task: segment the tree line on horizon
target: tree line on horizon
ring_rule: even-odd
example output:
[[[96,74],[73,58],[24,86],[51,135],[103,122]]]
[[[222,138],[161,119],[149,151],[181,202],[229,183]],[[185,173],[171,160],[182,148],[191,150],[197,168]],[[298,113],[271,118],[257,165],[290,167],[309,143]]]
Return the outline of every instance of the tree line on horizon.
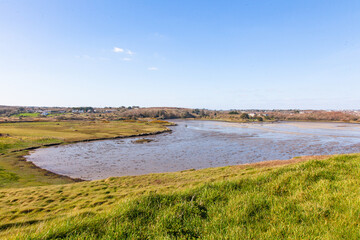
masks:
[[[46,111],[50,113],[56,113],[55,118],[59,120],[89,120],[101,118],[105,118],[109,120],[132,119],[150,118],[159,119],[192,118],[197,119],[220,120],[246,121],[250,120],[261,121],[265,121],[269,120],[276,121],[333,121],[360,122],[360,111],[336,111],[314,110],[238,110],[234,109],[230,110],[218,110],[182,108],[162,107],[141,108],[140,106],[96,108],[90,107],[76,107],[70,108],[52,107],[22,107],[0,106],[0,118],[11,120],[15,118],[23,118],[36,116],[30,114],[26,115],[26,113],[40,113]],[[37,117],[45,119],[47,117],[39,114]]]

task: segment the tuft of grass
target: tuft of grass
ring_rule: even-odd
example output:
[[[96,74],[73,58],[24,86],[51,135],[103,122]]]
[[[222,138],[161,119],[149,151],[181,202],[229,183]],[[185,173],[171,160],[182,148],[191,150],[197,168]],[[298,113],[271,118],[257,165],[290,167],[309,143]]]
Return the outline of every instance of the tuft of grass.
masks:
[[[153,141],[155,140],[151,139],[141,138],[143,139],[138,139],[132,142],[135,143],[141,143],[139,144],[144,143],[148,143]]]
[[[12,182],[16,182],[19,178],[17,174],[10,172],[4,170],[6,169],[0,168],[0,187],[7,184]]]

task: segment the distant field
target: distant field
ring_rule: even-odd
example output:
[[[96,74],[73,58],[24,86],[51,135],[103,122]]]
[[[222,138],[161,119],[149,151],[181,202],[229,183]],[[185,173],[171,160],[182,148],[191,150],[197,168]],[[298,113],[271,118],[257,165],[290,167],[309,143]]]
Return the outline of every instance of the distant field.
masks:
[[[88,121],[68,122],[34,122],[12,123],[0,123],[0,187],[16,187],[37,185],[66,183],[73,182],[73,180],[65,177],[61,177],[36,167],[31,163],[24,161],[23,156],[27,154],[26,149],[40,147],[45,145],[67,143],[89,140],[114,138],[122,136],[128,136],[158,132],[167,131],[168,122],[150,121],[130,121],[100,121],[92,122]]]
[[[208,239],[359,239],[360,209],[360,154],[351,154],[314,159],[298,158],[288,161],[265,162],[257,164],[158,174],[131,177],[109,178],[105,180],[18,189],[0,189],[0,238],[10,239],[14,238],[19,239],[191,239],[195,238]]]
[[[11,116],[13,117],[37,117],[41,114],[37,113],[21,113],[17,114]]]

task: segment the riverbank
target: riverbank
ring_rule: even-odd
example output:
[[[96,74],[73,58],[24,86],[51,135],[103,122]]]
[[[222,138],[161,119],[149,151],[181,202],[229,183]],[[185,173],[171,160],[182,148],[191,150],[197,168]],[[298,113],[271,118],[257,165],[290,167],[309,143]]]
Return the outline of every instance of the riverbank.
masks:
[[[240,123],[260,123],[258,124],[265,123],[270,123],[289,122],[303,122],[318,123],[316,122],[323,123],[343,123],[360,124],[360,122],[359,121],[343,120],[345,121],[335,120],[298,120],[294,119],[288,120],[266,119],[264,117],[262,121],[260,121],[256,119],[248,119],[228,118],[206,118],[208,117],[203,118],[199,117],[200,118],[189,118],[186,120],[215,121],[223,122]]]
[[[123,121],[79,122],[74,121],[70,122],[38,122],[16,123],[0,123],[0,187],[17,187],[71,183],[79,181],[81,179],[74,179],[64,176],[39,168],[32,163],[27,161],[24,157],[31,150],[43,147],[87,141],[91,141],[129,137],[146,136],[171,131],[166,126],[172,125],[172,123],[161,121]]]
[[[66,238],[79,239],[121,239],[170,238],[185,239],[193,238],[210,239],[220,239],[226,237],[233,239],[277,239],[282,238],[301,239],[310,236],[314,238],[338,238],[355,239],[359,237],[358,226],[360,222],[358,217],[360,192],[357,186],[360,184],[360,154],[300,157],[289,160],[263,162],[252,164],[157,174],[123,177],[114,177],[96,181],[90,181],[70,184],[0,190],[0,238],[13,239],[62,239]]]

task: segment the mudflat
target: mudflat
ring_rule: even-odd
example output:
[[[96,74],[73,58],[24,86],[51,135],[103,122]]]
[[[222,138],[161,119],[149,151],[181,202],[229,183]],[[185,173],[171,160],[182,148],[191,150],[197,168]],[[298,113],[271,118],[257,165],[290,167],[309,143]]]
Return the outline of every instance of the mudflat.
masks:
[[[213,121],[189,120],[174,120],[177,126],[170,127],[173,132],[149,137],[152,141],[141,144],[133,144],[142,138],[108,140],[100,141],[79,143],[39,149],[31,153],[27,158],[40,167],[62,175],[89,180],[101,179],[113,176],[121,176],[180,171],[188,169],[198,169],[259,162],[276,159],[281,160],[290,159],[294,157],[308,155],[321,155],[351,153],[360,152],[360,125],[356,124],[342,123],[302,122],[258,123],[234,123]]]

